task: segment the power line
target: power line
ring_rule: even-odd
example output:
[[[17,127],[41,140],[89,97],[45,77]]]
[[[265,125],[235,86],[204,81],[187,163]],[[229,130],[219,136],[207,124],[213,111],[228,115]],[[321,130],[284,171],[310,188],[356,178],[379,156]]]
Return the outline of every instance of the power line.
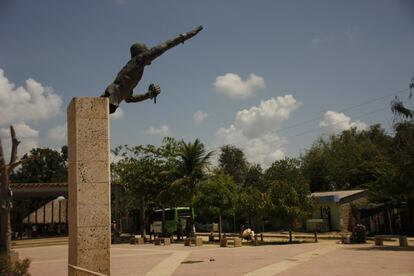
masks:
[[[347,107],[339,110],[339,112],[344,112],[361,106],[392,96],[394,96],[407,91],[411,89],[402,89],[404,90],[399,90],[392,93],[387,94],[383,96],[366,101],[359,104]],[[308,120],[304,121],[288,126],[278,129],[274,130],[278,132],[294,128],[314,121],[319,120],[323,118],[323,115],[315,117],[314,117]]]
[[[365,113],[361,115],[356,117],[355,119],[358,119],[362,117],[370,115],[374,113],[382,111],[389,108],[388,105],[387,107],[379,108],[381,109],[376,109],[367,113]],[[315,128],[310,130],[294,135],[285,137],[288,138],[292,138],[305,135],[306,134],[314,132],[320,130],[320,128]],[[344,121],[339,121],[334,123],[334,125],[345,122],[348,122],[348,120],[342,120]]]

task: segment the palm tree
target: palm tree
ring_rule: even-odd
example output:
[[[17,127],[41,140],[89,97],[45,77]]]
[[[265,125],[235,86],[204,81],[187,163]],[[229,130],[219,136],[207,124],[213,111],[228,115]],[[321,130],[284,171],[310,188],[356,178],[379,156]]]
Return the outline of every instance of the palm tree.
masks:
[[[403,121],[406,119],[409,121],[413,122],[414,118],[414,110],[412,110],[406,107],[402,101],[396,96],[395,95],[395,99],[391,102],[391,109],[395,116],[399,119]],[[414,90],[414,76],[411,80],[409,87],[410,91],[408,99],[412,99]]]
[[[189,197],[190,203],[190,209],[191,215],[193,212],[193,205],[197,190],[197,184],[205,177],[206,169],[210,163],[209,160],[213,153],[213,151],[207,152],[203,144],[197,139],[193,143],[181,141],[180,146],[178,153],[177,166],[177,173],[179,178],[172,183],[172,186],[183,189],[184,188],[187,192],[187,197]],[[194,222],[192,219],[190,222],[191,236],[195,235],[194,234]]]

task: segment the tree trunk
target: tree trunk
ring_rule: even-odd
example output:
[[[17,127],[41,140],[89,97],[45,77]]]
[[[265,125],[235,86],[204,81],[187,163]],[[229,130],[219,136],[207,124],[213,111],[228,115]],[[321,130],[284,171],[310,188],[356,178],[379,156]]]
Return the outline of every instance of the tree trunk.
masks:
[[[165,234],[166,230],[165,227],[165,208],[163,204],[162,207],[162,234]]]
[[[402,228],[405,229],[402,231],[410,233],[414,233],[414,204],[413,202],[409,202],[408,205],[408,214],[407,218],[408,220],[406,225],[408,226]]]
[[[393,235],[393,231],[392,222],[390,210],[391,209],[387,208],[387,212],[388,220],[389,224],[390,234]]]
[[[195,199],[196,194],[195,189],[195,184],[193,185],[191,201],[190,214],[190,229],[189,234],[190,232],[190,237],[195,237],[195,219],[193,217],[194,208],[193,206]]]
[[[8,171],[6,166],[3,166],[1,173],[0,194],[0,253],[4,253],[8,256],[10,255],[11,245],[11,225],[10,219],[11,199],[11,195],[9,191],[9,186]]]
[[[145,218],[145,205],[144,198],[145,197],[141,196],[140,201],[140,232],[142,237],[145,237],[146,235]]]
[[[20,162],[22,161],[16,162],[17,156],[17,148],[20,142],[17,140],[14,128],[10,125],[10,129],[12,141],[12,149],[9,164],[6,164],[2,143],[0,138],[0,200],[0,253],[4,253],[10,256],[11,250],[11,222],[10,218],[11,202],[11,191],[9,185],[9,174],[13,169],[15,167],[22,163]]]
[[[234,212],[233,215],[233,232],[236,233],[237,233],[236,230],[236,217]]]
[[[219,241],[221,241],[222,237],[222,218],[220,213],[219,218]]]
[[[189,232],[189,236],[192,237],[196,236],[195,235],[194,227],[195,223],[194,219],[193,218],[193,210],[194,210],[192,205],[191,203],[190,212],[190,216],[189,220],[190,220],[189,226],[190,226]]]

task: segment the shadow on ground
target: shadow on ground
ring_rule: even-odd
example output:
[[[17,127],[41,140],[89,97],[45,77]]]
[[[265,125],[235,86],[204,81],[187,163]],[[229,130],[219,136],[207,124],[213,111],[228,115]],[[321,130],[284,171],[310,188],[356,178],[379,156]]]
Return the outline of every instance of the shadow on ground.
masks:
[[[376,246],[372,245],[374,246],[367,247],[367,246],[361,247],[357,247],[347,248],[349,250],[370,251],[414,251],[414,246],[402,247],[400,247],[396,245],[391,246],[393,245]]]

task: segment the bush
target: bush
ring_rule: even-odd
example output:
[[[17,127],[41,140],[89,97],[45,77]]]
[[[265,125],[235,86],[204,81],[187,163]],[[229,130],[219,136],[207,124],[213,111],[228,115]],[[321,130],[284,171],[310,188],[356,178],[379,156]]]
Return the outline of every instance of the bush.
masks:
[[[1,256],[0,254],[0,275],[3,276],[30,276],[30,273],[28,273],[28,269],[30,265],[31,261],[28,259],[20,260],[22,261],[18,260],[14,263],[11,262],[10,258],[6,255],[2,254]]]

